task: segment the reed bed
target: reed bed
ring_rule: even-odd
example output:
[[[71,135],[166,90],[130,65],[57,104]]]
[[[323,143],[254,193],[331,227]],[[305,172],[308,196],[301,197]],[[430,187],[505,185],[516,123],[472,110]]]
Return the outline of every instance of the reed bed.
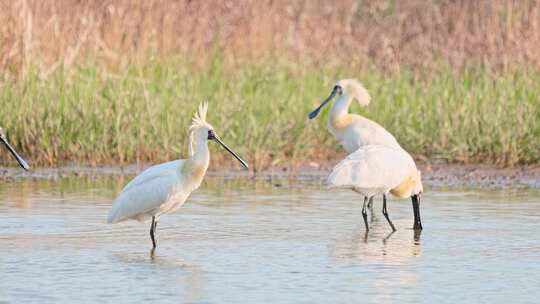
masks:
[[[344,154],[326,130],[326,115],[309,122],[306,114],[327,95],[336,79],[358,77],[373,95],[373,102],[366,109],[355,106],[351,109],[379,122],[397,137],[401,144],[418,158],[466,163],[479,162],[503,165],[536,164],[540,163],[540,4],[535,0],[425,1],[364,0],[262,1],[166,1],[152,0],[137,2],[125,0],[77,1],[0,0],[0,122],[17,148],[35,164],[52,165],[79,163],[94,165],[156,162],[185,156],[188,125],[198,103],[206,97],[210,103],[209,118],[223,138],[249,159],[255,171],[274,166],[297,166],[312,163],[331,164]],[[223,162],[224,153],[214,151],[214,165],[229,166],[235,162]],[[7,162],[6,154],[0,154],[0,161]]]
[[[395,135],[402,145],[419,158],[444,160],[454,162],[480,162],[507,165],[539,163],[540,157],[540,103],[539,94],[540,72],[534,70],[495,74],[489,72],[467,71],[457,74],[450,69],[435,75],[424,76],[404,70],[392,73],[382,73],[375,69],[347,67],[330,70],[315,68],[293,69],[277,64],[249,65],[233,68],[228,67],[218,59],[205,69],[198,69],[176,62],[152,62],[142,65],[133,65],[117,75],[93,65],[74,69],[67,74],[58,72],[45,79],[39,77],[39,72],[28,75],[24,81],[4,78],[0,98],[0,120],[12,141],[34,163],[49,165],[68,163],[108,164],[163,161],[187,155],[187,127],[200,100],[208,99],[210,105],[209,120],[226,142],[248,158],[257,171],[270,166],[333,162],[342,154],[341,149],[326,130],[327,111],[315,121],[309,121],[307,115],[330,91],[336,78],[358,77],[372,94],[373,102],[367,107],[353,106],[352,110],[379,122]],[[227,155],[215,150],[214,157],[222,165],[231,165],[235,162],[221,162]]]

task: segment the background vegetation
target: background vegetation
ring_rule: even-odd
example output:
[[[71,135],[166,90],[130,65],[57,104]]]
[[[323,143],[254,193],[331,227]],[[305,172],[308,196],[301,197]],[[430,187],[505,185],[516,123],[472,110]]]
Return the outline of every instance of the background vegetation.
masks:
[[[404,147],[423,160],[442,159],[452,162],[480,162],[504,165],[538,164],[540,159],[540,4],[536,1],[297,1],[97,1],[24,1],[0,1],[0,121],[11,140],[33,164],[54,165],[70,163],[107,164],[162,161],[186,155],[187,127],[197,104],[205,97],[210,101],[210,121],[225,140],[259,169],[274,165],[296,165],[311,162],[335,162],[342,154],[341,149],[326,131],[326,115],[308,122],[307,115],[329,92],[336,79],[358,77],[372,94],[373,101],[366,109],[355,106],[353,110],[379,122],[397,137]],[[214,152],[215,165],[228,166],[234,162],[220,162],[226,154]]]

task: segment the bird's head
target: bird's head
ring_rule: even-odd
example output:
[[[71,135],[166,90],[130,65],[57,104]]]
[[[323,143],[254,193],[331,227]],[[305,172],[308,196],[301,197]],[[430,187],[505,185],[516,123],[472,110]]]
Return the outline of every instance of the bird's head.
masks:
[[[204,144],[208,141],[215,141],[220,144],[223,148],[233,155],[247,170],[249,165],[237,154],[228,147],[217,135],[214,129],[214,127],[207,122],[206,119],[208,108],[208,103],[204,100],[199,106],[198,110],[195,114],[192,120],[192,124],[190,127],[190,138],[189,155],[193,156],[195,152],[195,146],[199,144]]]
[[[197,143],[206,141],[209,136],[209,132],[214,130],[213,126],[209,124],[206,120],[208,108],[208,103],[204,100],[199,106],[197,111],[194,115],[192,119],[192,123],[189,129],[190,131],[190,135],[191,139],[190,144],[192,145]]]
[[[336,82],[329,96],[322,102],[320,106],[313,111],[309,113],[309,118],[314,119],[319,113],[322,108],[328,103],[333,100],[334,97],[344,95],[354,98],[358,101],[360,105],[365,106],[369,104],[371,99],[370,95],[364,87],[358,80],[354,79],[343,79]]]

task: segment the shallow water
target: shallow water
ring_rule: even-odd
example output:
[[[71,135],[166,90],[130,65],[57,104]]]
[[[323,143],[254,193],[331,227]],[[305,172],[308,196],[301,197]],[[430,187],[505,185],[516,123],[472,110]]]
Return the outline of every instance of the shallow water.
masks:
[[[105,225],[105,218],[115,194],[127,180],[103,179],[94,180],[81,178],[52,181],[19,181],[0,184],[0,302],[96,302],[135,303],[158,300],[162,303],[349,303],[454,303],[469,302],[506,303],[511,299],[513,303],[536,302],[540,278],[540,192],[536,190],[475,191],[471,190],[428,190],[423,197],[421,207],[424,230],[419,236],[412,231],[412,210],[410,201],[389,200],[389,214],[399,231],[392,233],[380,211],[381,203],[377,198],[372,229],[366,237],[361,214],[361,197],[349,191],[327,191],[317,184],[300,184],[281,182],[252,184],[249,180],[227,181],[214,178],[206,182],[177,213],[163,216],[158,227],[158,248],[154,256],[150,255],[149,225],[132,222],[115,225]]]

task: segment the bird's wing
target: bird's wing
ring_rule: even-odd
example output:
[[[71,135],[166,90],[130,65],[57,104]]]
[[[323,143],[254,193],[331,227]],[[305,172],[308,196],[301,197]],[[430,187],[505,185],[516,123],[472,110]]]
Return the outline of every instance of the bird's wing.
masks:
[[[364,117],[355,114],[356,119],[350,129],[350,140],[354,140],[358,141],[358,147],[369,145],[381,145],[389,147],[397,148],[401,148],[395,137],[383,127],[377,123]]]
[[[158,208],[167,201],[170,195],[173,194],[174,190],[180,183],[179,171],[177,166],[174,166],[171,162],[152,167],[146,170],[129,183],[122,191],[114,202],[108,216],[108,223],[114,223],[133,218],[139,218],[143,214],[154,210]]]
[[[397,149],[381,146],[369,145],[361,148],[347,157],[335,166],[328,178],[328,183],[330,187],[354,188],[359,189],[390,189],[400,184],[410,173],[413,167],[415,168],[414,162],[408,153],[401,149]]]
[[[185,160],[176,160],[174,161],[166,162],[161,164],[155,165],[146,169],[130,181],[121,191],[124,192],[135,186],[136,186],[142,183],[145,183],[153,178],[162,176],[166,172],[178,170]]]

